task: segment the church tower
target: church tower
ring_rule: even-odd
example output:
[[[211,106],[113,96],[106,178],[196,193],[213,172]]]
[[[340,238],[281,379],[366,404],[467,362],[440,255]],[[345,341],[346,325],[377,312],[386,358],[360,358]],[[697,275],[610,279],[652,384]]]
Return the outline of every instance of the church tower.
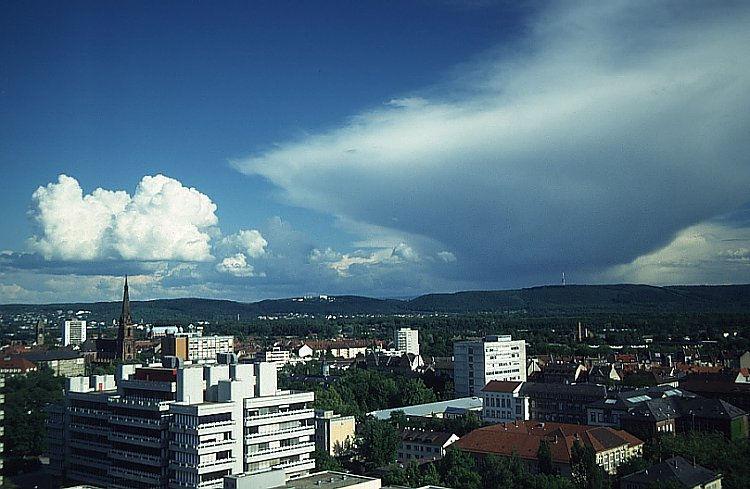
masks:
[[[130,310],[128,283],[126,275],[125,280],[121,315],[119,320],[117,341],[118,353],[120,359],[124,361],[134,360],[135,356],[135,346],[134,327]]]

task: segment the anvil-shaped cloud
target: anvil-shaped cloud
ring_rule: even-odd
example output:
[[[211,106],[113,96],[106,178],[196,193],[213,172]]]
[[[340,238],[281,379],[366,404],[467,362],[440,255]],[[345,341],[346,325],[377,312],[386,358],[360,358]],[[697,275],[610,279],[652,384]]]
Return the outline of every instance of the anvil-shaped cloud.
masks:
[[[338,216],[343,220],[423,237],[441,244],[460,265],[462,275],[480,281],[511,274],[519,284],[570,269],[588,273],[627,263],[667,244],[682,230],[746,204],[750,179],[750,65],[745,58],[750,41],[750,4],[707,4],[700,2],[626,2],[587,3],[583,6],[549,9],[531,25],[525,41],[498,50],[463,68],[455,80],[356,115],[337,128],[277,145],[270,150],[233,163],[246,174],[262,176],[277,185],[290,203]]]

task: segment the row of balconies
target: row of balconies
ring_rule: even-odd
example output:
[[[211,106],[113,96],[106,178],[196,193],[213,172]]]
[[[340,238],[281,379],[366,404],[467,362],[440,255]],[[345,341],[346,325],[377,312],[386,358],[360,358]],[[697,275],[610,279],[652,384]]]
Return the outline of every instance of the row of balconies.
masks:
[[[303,442],[298,444],[282,447],[276,447],[254,452],[248,452],[245,457],[245,462],[248,463],[258,462],[280,457],[286,457],[308,453],[314,451],[315,446],[315,442]]]
[[[236,439],[231,438],[229,439],[222,439],[211,442],[180,443],[175,441],[170,441],[169,446],[171,450],[194,454],[199,454],[208,452],[215,448],[235,444]]]
[[[164,423],[164,419],[154,419],[144,418],[133,416],[116,415],[112,415],[109,419],[111,423],[118,424],[133,426],[140,426],[152,428],[160,428]]]
[[[110,431],[108,439],[111,441],[117,441],[134,444],[138,444],[154,448],[161,447],[162,443],[161,437],[156,437],[141,435],[136,435],[114,431]]]
[[[245,416],[245,426],[255,426],[267,424],[271,421],[276,423],[306,419],[314,417],[314,409],[302,409],[292,411],[280,412],[261,415],[249,416]]]
[[[124,479],[128,479],[149,484],[153,484],[155,486],[160,486],[162,475],[159,473],[153,473],[130,468],[110,466],[108,474],[112,477],[119,477]]]
[[[279,430],[265,433],[258,433],[245,435],[245,440],[246,444],[256,444],[299,436],[314,436],[315,432],[315,426],[302,426],[283,430]]]
[[[138,452],[118,449],[111,449],[109,452],[109,457],[115,459],[139,463],[145,465],[156,466],[158,467],[162,465],[162,458],[159,456],[150,455]]]

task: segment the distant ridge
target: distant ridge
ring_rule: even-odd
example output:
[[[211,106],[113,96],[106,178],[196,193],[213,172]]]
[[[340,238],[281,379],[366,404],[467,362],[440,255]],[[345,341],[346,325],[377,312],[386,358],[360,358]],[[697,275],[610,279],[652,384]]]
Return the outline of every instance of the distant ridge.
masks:
[[[526,313],[531,315],[602,313],[634,314],[641,313],[708,313],[713,312],[750,313],[750,285],[702,286],[674,286],[660,287],[644,285],[618,284],[614,285],[585,285],[543,286],[523,289],[426,294],[410,300],[380,299],[351,295],[331,296],[327,299],[307,298],[301,301],[297,298],[279,299],[247,303],[225,300],[190,298],[131,301],[134,318],[149,321],[169,321],[228,320],[238,317],[247,320],[263,315],[295,314],[332,315],[420,313]],[[33,311],[68,310],[90,310],[97,318],[115,318],[119,313],[119,302],[97,302],[93,303],[69,303],[34,305],[0,305],[0,314],[10,314]]]

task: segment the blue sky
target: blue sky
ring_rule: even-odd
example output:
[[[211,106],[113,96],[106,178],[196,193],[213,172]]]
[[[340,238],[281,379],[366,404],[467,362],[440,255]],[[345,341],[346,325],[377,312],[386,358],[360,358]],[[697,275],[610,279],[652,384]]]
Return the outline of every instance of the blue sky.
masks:
[[[319,292],[395,296],[464,289],[516,287],[558,282],[562,272],[576,282],[735,283],[750,280],[750,233],[747,228],[749,73],[744,53],[750,9],[741,2],[714,7],[698,2],[632,2],[584,3],[417,1],[409,2],[177,2],[110,4],[85,1],[51,7],[47,2],[6,3],[0,9],[0,167],[0,214],[5,232],[0,235],[0,303],[114,299],[123,273],[133,274],[133,292],[141,298],[199,296],[252,300]]]

